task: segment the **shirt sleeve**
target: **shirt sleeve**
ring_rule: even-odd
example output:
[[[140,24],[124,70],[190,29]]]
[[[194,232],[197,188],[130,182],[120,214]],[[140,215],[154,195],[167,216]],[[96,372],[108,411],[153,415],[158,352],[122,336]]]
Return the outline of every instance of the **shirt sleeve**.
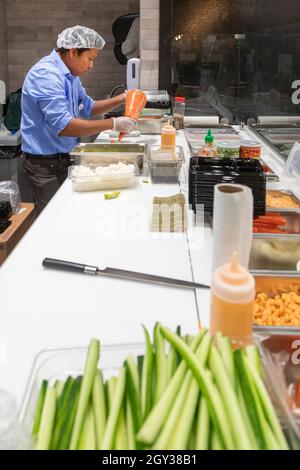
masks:
[[[79,112],[80,116],[86,118],[90,118],[91,116],[95,101],[89,96],[87,94],[84,87],[82,85],[80,79],[79,82],[79,91],[78,95],[79,103]]]
[[[65,87],[65,79],[53,71],[49,70],[38,70],[32,73],[30,91],[31,97],[34,102],[38,104],[43,114],[46,123],[58,134],[69,125],[68,124],[72,121],[73,117],[69,110]]]

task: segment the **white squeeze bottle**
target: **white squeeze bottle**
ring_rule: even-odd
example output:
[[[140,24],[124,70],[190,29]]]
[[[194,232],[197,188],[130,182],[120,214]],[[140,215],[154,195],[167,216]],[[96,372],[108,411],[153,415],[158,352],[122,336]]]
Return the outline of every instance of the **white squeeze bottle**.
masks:
[[[234,253],[230,263],[217,268],[213,274],[211,290],[210,332],[213,337],[218,331],[230,339],[233,347],[238,348],[247,346],[252,343],[254,302],[255,296],[255,281],[252,275],[243,267],[238,262],[237,257],[237,253]]]

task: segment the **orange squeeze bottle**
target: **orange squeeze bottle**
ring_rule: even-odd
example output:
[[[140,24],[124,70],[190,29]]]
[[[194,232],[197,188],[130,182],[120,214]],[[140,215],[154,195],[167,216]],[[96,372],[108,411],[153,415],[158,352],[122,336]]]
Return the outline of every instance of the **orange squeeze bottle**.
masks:
[[[169,122],[168,124],[163,126],[161,134],[161,149],[169,149],[171,148],[173,152],[175,152],[176,138],[176,129]]]
[[[234,348],[246,347],[252,343],[254,303],[255,295],[255,281],[252,275],[243,267],[238,262],[237,257],[237,253],[234,253],[230,263],[222,266],[215,271],[213,275],[211,291],[210,333],[213,337],[219,332],[228,337]]]
[[[135,120],[139,120],[138,119],[141,113],[145,107],[147,102],[147,98],[144,92],[140,90],[129,90],[127,93],[126,99],[125,112],[125,116]],[[119,141],[121,141],[125,135],[122,131],[119,136]]]

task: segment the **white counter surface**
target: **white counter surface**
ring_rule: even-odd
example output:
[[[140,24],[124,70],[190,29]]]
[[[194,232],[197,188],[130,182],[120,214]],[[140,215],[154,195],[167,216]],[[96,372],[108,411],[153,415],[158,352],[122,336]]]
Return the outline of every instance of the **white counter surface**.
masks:
[[[201,325],[208,326],[210,291],[204,289],[184,290],[113,279],[47,270],[42,267],[42,259],[49,257],[98,266],[109,266],[209,284],[211,275],[212,239],[211,228],[200,221],[189,224],[188,234],[175,235],[150,234],[151,207],[153,196],[176,194],[180,189],[187,195],[187,175],[189,149],[181,130],[176,143],[183,145],[187,160],[181,187],[146,184],[143,177],[139,178],[135,187],[122,192],[119,199],[104,201],[103,192],[83,193],[73,193],[70,181],[66,181],[47,207],[0,269],[1,303],[0,360],[0,386],[12,391],[20,402],[35,355],[44,348],[86,346],[92,337],[98,337],[103,344],[131,343],[144,341],[141,323],[152,329],[157,320],[173,328],[180,324],[185,332],[197,332],[199,312]],[[280,166],[279,159],[267,149],[271,162]],[[244,130],[242,138],[249,138],[249,130]],[[157,141],[158,137],[150,136],[151,142]],[[189,211],[189,219],[193,220],[193,214]]]
[[[173,328],[180,324],[185,332],[197,332],[198,321],[194,290],[178,289],[134,282],[48,270],[42,268],[42,259],[49,257],[99,266],[109,266],[192,281],[192,275],[186,235],[168,236],[150,233],[151,206],[153,195],[172,195],[179,191],[179,187],[145,184],[140,177],[135,187],[122,192],[119,199],[105,201],[102,192],[84,193],[73,193],[70,181],[66,181],[38,219],[0,269],[1,301],[0,364],[0,386],[12,391],[19,401],[35,356],[40,350],[56,347],[86,346],[92,337],[98,337],[103,344],[143,342],[141,323],[152,329],[157,319]]]

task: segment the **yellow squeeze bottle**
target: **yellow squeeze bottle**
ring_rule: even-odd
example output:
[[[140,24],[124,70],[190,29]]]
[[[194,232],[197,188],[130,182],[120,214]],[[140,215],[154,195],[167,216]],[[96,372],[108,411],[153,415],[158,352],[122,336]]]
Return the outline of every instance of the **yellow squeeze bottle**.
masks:
[[[220,267],[214,272],[212,281],[211,292],[210,332],[213,337],[218,331],[230,339],[233,347],[238,348],[247,346],[252,343],[254,306],[255,292],[255,281],[252,275],[243,267],[237,262],[237,253],[234,253],[230,263]]]
[[[161,134],[161,149],[172,149],[173,152],[175,152],[176,138],[176,129],[169,122],[167,125],[163,126]]]

